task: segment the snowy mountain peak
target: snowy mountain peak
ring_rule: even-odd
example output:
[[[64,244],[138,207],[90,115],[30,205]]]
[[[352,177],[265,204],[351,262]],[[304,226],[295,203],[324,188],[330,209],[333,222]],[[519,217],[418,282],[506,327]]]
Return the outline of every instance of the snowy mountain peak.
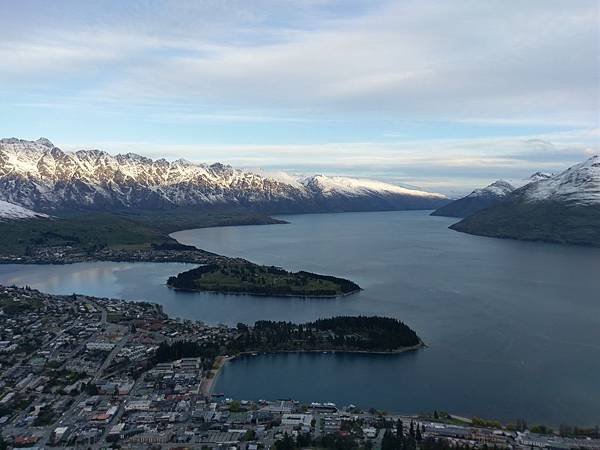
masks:
[[[514,187],[508,182],[504,180],[498,180],[483,188],[477,189],[465,197],[456,200],[448,204],[443,206],[432,213],[435,216],[460,217],[466,217],[479,211],[504,201],[509,194],[514,191]]]
[[[504,197],[512,192],[515,188],[508,182],[504,180],[498,180],[483,188],[477,189],[472,192],[468,197],[487,197],[491,196],[496,197]]]
[[[590,158],[579,165],[579,168],[589,168],[595,170],[599,170],[600,164],[600,155],[594,155],[590,157]],[[578,166],[573,166],[576,167]]]
[[[44,137],[41,137],[35,141],[38,144],[46,147],[53,148],[54,146],[54,144],[48,139]]]
[[[48,215],[36,212],[18,205],[0,200],[0,221],[13,220],[17,220],[39,218],[48,218]]]
[[[547,179],[541,180],[526,186],[522,189],[524,197],[527,201],[537,201],[550,200],[563,202],[580,205],[596,205],[600,204],[600,156],[596,155],[583,162],[575,165],[560,173]]]
[[[529,182],[535,182],[551,178],[553,175],[548,173],[540,172],[538,171],[531,175],[528,179]]]

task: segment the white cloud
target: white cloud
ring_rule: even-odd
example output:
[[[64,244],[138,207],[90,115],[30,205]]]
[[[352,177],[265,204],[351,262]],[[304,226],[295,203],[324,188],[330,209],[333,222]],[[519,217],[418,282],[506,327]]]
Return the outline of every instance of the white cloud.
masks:
[[[0,57],[3,61],[0,79],[11,74],[45,80],[49,73],[62,72],[72,77],[72,70],[101,72],[99,77],[86,82],[81,94],[93,93],[124,102],[156,98],[240,109],[299,108],[321,114],[380,115],[414,119],[491,120],[570,121],[588,125],[597,123],[599,82],[598,3],[594,1],[475,2],[468,0],[450,2],[405,0],[390,2],[374,11],[353,17],[311,16],[329,2],[316,2],[305,8],[302,26],[271,25],[259,8],[244,8],[239,2],[229,8],[203,3],[197,9],[190,3],[167,10],[166,18],[180,17],[182,28],[174,30],[153,21],[138,20],[126,30],[122,24],[104,27],[41,30],[30,34],[27,29],[0,45]],[[185,14],[202,12],[208,16],[184,17]],[[199,22],[195,28],[190,26],[195,18]],[[288,3],[298,9],[299,2]]]

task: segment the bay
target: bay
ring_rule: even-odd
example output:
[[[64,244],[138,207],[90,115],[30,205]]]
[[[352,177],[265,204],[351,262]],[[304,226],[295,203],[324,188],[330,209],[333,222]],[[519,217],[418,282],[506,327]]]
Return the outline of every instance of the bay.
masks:
[[[239,256],[261,263],[345,277],[357,282],[365,290],[352,296],[336,299],[301,299],[176,292],[164,286],[167,277],[194,266],[183,264],[121,263],[97,262],[58,266],[0,265],[0,284],[28,285],[47,292],[84,294],[159,302],[170,315],[213,323],[250,323],[260,319],[307,321],[335,315],[375,314],[397,317],[413,327],[429,346],[422,351],[394,356],[339,354],[281,354],[242,358],[225,365],[215,389],[235,398],[293,398],[305,401],[330,401],[402,412],[415,412],[435,409],[506,420],[524,418],[534,423],[594,425],[600,420],[600,249],[485,238],[458,233],[447,228],[453,219],[429,216],[426,211],[306,215],[282,217],[292,223],[285,225],[230,227],[180,231],[172,235],[181,242],[229,256]]]

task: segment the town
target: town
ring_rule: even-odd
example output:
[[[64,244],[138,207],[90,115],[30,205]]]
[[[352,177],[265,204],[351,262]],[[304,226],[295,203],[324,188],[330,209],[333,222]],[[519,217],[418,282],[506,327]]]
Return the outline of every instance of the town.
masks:
[[[554,432],[546,427],[529,427],[522,421],[506,427],[492,421],[463,418],[436,411],[425,415],[402,415],[349,405],[338,406],[323,399],[307,404],[287,399],[252,400],[232,399],[214,392],[214,383],[223,365],[236,354],[227,353],[243,331],[234,327],[206,325],[200,322],[169,318],[157,304],[74,295],[66,296],[49,295],[28,288],[0,287],[0,448],[32,448],[215,449],[293,449],[297,448],[382,449],[410,448],[433,449],[458,448],[573,449],[600,450],[598,429],[580,429],[564,427]]]

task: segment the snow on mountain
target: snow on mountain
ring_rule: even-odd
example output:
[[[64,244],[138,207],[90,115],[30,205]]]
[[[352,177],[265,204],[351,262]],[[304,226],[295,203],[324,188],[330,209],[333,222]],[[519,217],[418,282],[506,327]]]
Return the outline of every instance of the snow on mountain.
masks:
[[[600,156],[596,155],[581,163],[573,166],[562,172],[557,175],[537,181],[527,185],[522,190],[521,194],[525,200],[531,202],[549,200],[579,205],[600,205]]]
[[[510,193],[515,189],[509,182],[502,180],[498,180],[483,188],[477,189],[467,196],[471,198],[478,197],[486,197],[491,196],[500,197],[504,197]]]
[[[552,177],[532,182],[514,191],[503,201],[477,212],[454,224],[450,228],[458,231],[485,236],[584,245],[600,246],[600,156],[595,156]]]
[[[553,174],[546,173],[537,171],[529,177],[527,181],[530,182],[535,182],[551,178]]]
[[[48,215],[36,212],[18,205],[7,202],[0,200],[0,221],[11,220],[29,219],[36,218],[48,218]]]
[[[101,150],[81,150],[73,152],[63,152],[44,137],[32,142],[12,138],[0,140],[0,199],[34,208],[48,209],[67,208],[111,209],[118,208],[158,208],[170,206],[238,206],[289,212],[335,210],[425,209],[439,206],[447,200],[443,195],[410,189],[375,181],[340,177],[328,177],[320,175],[299,180],[292,180],[283,176],[267,176],[240,170],[218,163],[210,165],[193,163],[185,160],[168,161],[164,159],[153,160],[133,153],[111,155]]]
[[[442,194],[428,192],[412,189],[377,181],[366,179],[332,176],[316,175],[303,179],[302,183],[311,189],[319,192],[324,196],[342,195],[347,196],[358,196],[376,193],[393,195],[394,194],[433,198],[445,199],[447,197]]]
[[[443,206],[432,213],[435,216],[460,217],[467,217],[477,212],[492,206],[503,201],[508,195],[514,191],[514,187],[506,181],[502,180],[498,180],[484,188],[476,189],[468,195]]]

